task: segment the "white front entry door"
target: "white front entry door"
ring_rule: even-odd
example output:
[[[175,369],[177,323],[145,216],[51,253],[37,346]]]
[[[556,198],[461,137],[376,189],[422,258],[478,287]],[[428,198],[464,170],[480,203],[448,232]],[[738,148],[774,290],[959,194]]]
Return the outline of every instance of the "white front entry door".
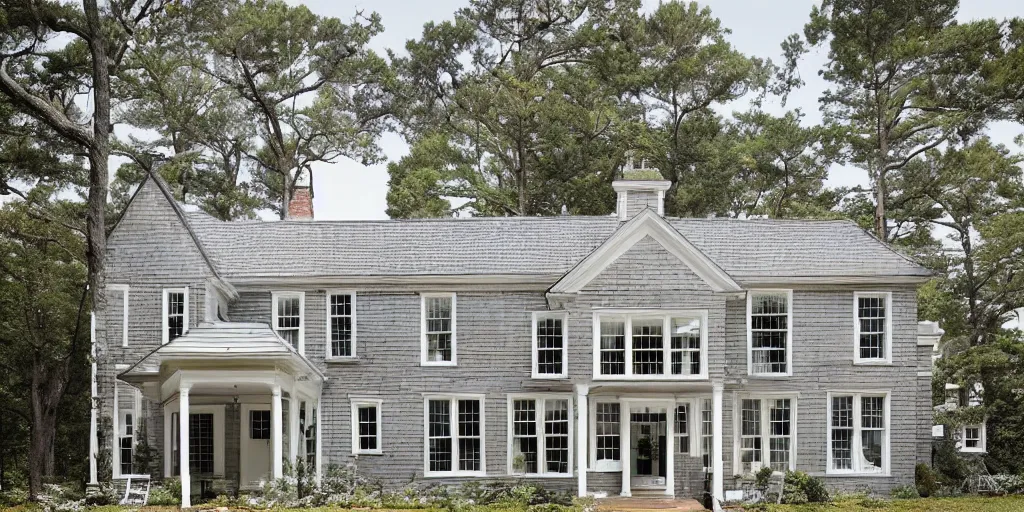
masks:
[[[271,408],[269,404],[243,404],[241,410],[240,471],[240,488],[247,490],[259,489],[263,483],[270,480],[271,464]]]

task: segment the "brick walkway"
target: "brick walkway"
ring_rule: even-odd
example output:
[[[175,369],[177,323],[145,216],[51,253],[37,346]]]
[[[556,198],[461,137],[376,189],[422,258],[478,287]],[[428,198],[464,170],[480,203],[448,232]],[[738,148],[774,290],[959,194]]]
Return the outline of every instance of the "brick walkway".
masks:
[[[707,510],[695,499],[643,498],[633,498],[613,497],[597,499],[598,511],[603,512],[673,512],[702,511]]]

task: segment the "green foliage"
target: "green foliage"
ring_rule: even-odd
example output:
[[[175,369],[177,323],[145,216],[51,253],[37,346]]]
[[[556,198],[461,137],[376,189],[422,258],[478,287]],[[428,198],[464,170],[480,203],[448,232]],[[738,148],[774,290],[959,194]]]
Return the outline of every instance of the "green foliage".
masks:
[[[818,478],[812,477],[801,471],[787,471],[785,476],[782,501],[785,503],[797,504],[802,503],[826,503],[830,502],[830,496],[823,481]]]
[[[930,465],[922,463],[915,465],[915,485],[917,493],[921,497],[929,497],[935,495],[938,487],[937,475]]]
[[[164,478],[161,482],[153,484],[150,489],[149,499],[148,504],[154,506],[176,506],[180,505],[181,495],[181,483],[179,478]]]
[[[914,499],[922,497],[915,486],[905,485],[903,486],[896,486],[890,490],[890,496],[894,499]]]

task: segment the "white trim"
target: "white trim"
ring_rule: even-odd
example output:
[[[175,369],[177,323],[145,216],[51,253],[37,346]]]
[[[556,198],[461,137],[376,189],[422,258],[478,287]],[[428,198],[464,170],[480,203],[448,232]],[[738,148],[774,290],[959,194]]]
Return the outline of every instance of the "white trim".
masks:
[[[379,455],[383,454],[382,445],[382,399],[358,398],[350,398],[351,412],[351,446],[353,455]],[[366,450],[360,448],[359,437],[359,426],[358,409],[368,406],[376,407],[376,449]]]
[[[569,325],[568,318],[568,313],[564,311],[545,311],[541,312],[534,312],[531,316],[531,330],[532,334],[531,353],[532,357],[531,364],[531,375],[533,379],[564,379],[568,378],[568,367],[569,363],[568,352],[568,345],[569,341],[568,332]],[[562,372],[555,374],[543,374],[538,372],[538,355],[537,332],[538,320],[550,318],[559,319],[562,323]]]
[[[250,468],[252,464],[249,460],[249,450],[245,448],[246,444],[246,440],[251,438],[252,428],[252,413],[256,411],[267,411],[269,415],[271,407],[270,401],[262,397],[260,403],[252,402],[241,402],[239,411],[240,417],[239,440],[239,488],[243,490],[258,490],[259,486],[250,485],[254,480],[243,478],[242,472],[249,473],[246,468]],[[267,445],[268,457],[270,460],[272,448]],[[266,473],[268,480],[270,476],[270,469],[268,465]],[[251,476],[246,473],[245,477]],[[268,439],[268,443],[272,440]]]
[[[605,397],[590,395],[591,399],[589,406],[589,426],[590,448],[588,456],[590,462],[588,470],[594,472],[622,472],[622,460],[624,452],[628,455],[629,448],[627,446],[624,451],[622,443],[623,435],[621,431],[619,432],[620,444],[620,457],[618,461],[612,460],[597,461],[597,448],[596,419],[598,406],[602,404],[615,404],[619,407],[620,425],[624,407],[621,401],[615,397]],[[628,414],[628,410],[624,414]]]
[[[457,300],[456,293],[452,292],[444,293],[420,293],[421,304],[420,366],[457,366],[457,330],[456,326],[457,310]],[[426,298],[450,298],[451,302],[451,361],[431,361],[427,360],[428,344],[427,339],[426,306]]]
[[[174,288],[164,288],[162,291],[162,303],[161,316],[162,324],[161,343],[166,345],[169,341],[168,324],[168,293],[184,293],[183,326],[182,335],[186,334],[189,329],[189,286]]]
[[[826,475],[853,476],[890,476],[891,439],[892,435],[891,414],[891,390],[833,390],[826,393],[826,420],[827,424],[826,439]],[[864,471],[859,468],[859,458],[862,454],[861,443],[861,431],[862,427],[861,410],[861,397],[879,396],[884,397],[884,419],[885,425],[883,439],[882,468],[878,471]],[[833,470],[832,437],[832,400],[834,396],[853,396],[853,402],[852,416],[853,430],[851,438],[851,463],[853,467],[851,470]]]
[[[605,269],[636,244],[648,236],[660,243],[667,251],[675,256],[711,287],[715,292],[738,292],[742,289],[730,276],[705,254],[698,249],[655,212],[645,209],[620,227],[611,237],[573,268],[549,290],[553,293],[578,293]]]
[[[960,438],[959,447],[961,452],[966,453],[987,453],[987,426],[985,421],[979,424],[963,425],[960,431]],[[966,432],[967,428],[977,428],[979,431],[979,447],[975,448],[968,448],[966,445],[967,437]]]
[[[325,291],[325,314],[326,320],[325,335],[325,362],[333,362],[354,360],[358,358],[357,345],[357,294],[355,290],[329,289]],[[349,315],[351,319],[351,354],[347,356],[335,356],[332,352],[331,299],[332,295],[350,295],[351,314]]]
[[[627,211],[628,207],[628,190],[624,189],[617,192],[616,210],[618,219],[621,223],[628,219],[628,215]]]
[[[893,316],[892,309],[892,293],[887,291],[853,291],[853,312],[854,334],[853,338],[854,360],[854,365],[885,365],[892,364],[892,320]],[[880,358],[861,358],[860,353],[860,334],[859,299],[863,297],[870,298],[883,298],[885,311],[884,357]]]
[[[747,375],[754,377],[791,377],[793,373],[793,354],[794,350],[793,305],[793,289],[754,289],[747,292],[746,309],[747,351]],[[752,356],[752,304],[754,295],[759,294],[785,294],[787,298],[787,327],[786,350],[786,373],[753,373]]]
[[[90,348],[91,370],[90,399],[90,426],[89,449],[89,485],[98,485],[98,472],[97,459],[99,450],[98,431],[98,409],[99,403],[97,373],[97,365],[96,326],[96,320],[94,312],[90,312]]]
[[[122,324],[122,347],[128,347],[128,329],[129,307],[129,290],[130,288],[128,284],[108,284],[107,288],[112,291],[121,291],[123,295],[122,298],[123,305]],[[166,305],[164,310],[166,313]]]
[[[507,397],[507,434],[506,439],[507,455],[506,474],[522,478],[570,478],[574,477],[575,435],[574,416],[573,412],[575,408],[572,393],[509,393]],[[513,443],[514,439],[513,422],[514,417],[513,404],[517,400],[535,400],[535,413],[537,448],[537,473],[515,473],[513,467]],[[557,400],[566,400],[568,409],[568,464],[566,473],[550,473],[546,471],[546,454],[545,401],[550,399]]]
[[[708,310],[694,309],[609,309],[593,309],[593,330],[592,351],[593,359],[592,376],[593,381],[695,381],[708,379]],[[633,373],[632,338],[632,322],[638,319],[661,319],[663,323],[663,371],[666,373],[650,375],[645,374],[637,375]],[[671,320],[678,317],[691,318],[698,318],[701,323],[700,373],[697,375],[671,374]],[[618,320],[624,322],[625,375],[602,375],[600,363],[601,345],[601,326],[602,318],[609,320]]]
[[[790,400],[789,436],[790,442],[788,471],[795,471],[798,453],[797,454],[798,393],[771,393],[765,394],[753,393],[734,395],[733,414],[734,421],[733,436],[734,451],[733,472],[735,476],[744,475],[741,471],[742,437],[742,400],[757,400],[761,401],[760,407],[761,467],[770,467],[771,463],[771,418],[768,401],[781,399]],[[778,471],[772,471],[776,474],[783,474]]]
[[[189,404],[189,415],[196,414],[213,414],[214,436],[214,476],[225,476],[225,405],[195,405]],[[164,404],[164,416],[165,426],[164,431],[165,465],[165,475],[173,474],[172,447],[173,441],[171,423],[172,413],[179,413],[180,409],[179,398],[175,397]],[[179,431],[179,440],[183,434]],[[179,455],[182,449],[179,445]],[[181,419],[179,415],[179,424]]]
[[[304,355],[304,332],[306,323],[304,306],[305,292],[301,291],[271,291],[272,322],[271,327],[276,333],[280,330],[278,327],[278,300],[284,298],[299,298],[299,320],[297,350],[300,355]]]
[[[480,477],[486,476],[486,405],[485,394],[469,394],[457,393],[443,394],[423,393],[423,435],[424,477],[459,477],[463,476]],[[479,401],[480,417],[480,437],[481,443],[479,471],[461,471],[457,469],[459,464],[458,435],[458,400],[475,400]],[[429,404],[430,400],[448,400],[452,459],[452,471],[429,471]]]

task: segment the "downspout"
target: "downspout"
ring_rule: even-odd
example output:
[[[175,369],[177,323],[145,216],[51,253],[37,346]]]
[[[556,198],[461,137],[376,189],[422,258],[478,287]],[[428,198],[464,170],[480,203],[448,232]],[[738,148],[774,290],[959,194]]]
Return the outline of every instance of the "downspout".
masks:
[[[98,449],[97,412],[98,402],[97,365],[97,352],[95,331],[96,325],[95,314],[90,312],[91,367],[91,400],[90,423],[89,454],[89,485],[94,486],[98,485],[97,463]]]

